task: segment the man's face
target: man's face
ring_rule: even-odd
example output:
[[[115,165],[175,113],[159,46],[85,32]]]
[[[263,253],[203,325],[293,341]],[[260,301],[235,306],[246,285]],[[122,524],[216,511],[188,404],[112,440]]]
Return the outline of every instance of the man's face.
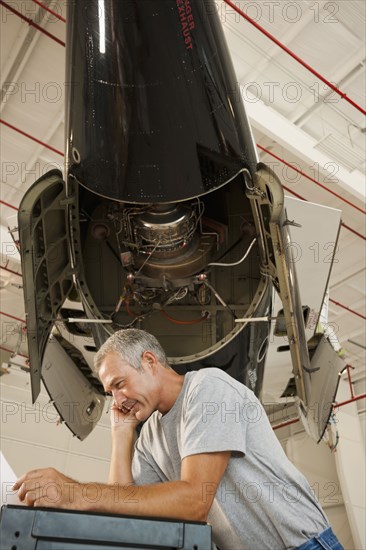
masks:
[[[126,413],[131,409],[138,420],[143,421],[147,419],[157,407],[156,381],[149,363],[142,361],[142,369],[137,370],[119,357],[116,353],[109,353],[105,358],[100,367],[99,372],[99,377],[103,385],[106,392],[111,393],[117,406]]]

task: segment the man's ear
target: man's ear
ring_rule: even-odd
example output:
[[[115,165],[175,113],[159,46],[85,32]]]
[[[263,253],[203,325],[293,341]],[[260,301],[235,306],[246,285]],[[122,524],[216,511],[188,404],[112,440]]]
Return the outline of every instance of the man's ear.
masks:
[[[145,351],[142,355],[142,359],[144,364],[154,370],[156,367],[158,362],[153,352],[149,351]]]

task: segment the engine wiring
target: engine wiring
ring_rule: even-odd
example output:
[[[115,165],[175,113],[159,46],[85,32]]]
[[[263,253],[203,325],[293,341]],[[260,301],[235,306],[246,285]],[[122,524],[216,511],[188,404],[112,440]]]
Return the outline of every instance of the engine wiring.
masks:
[[[254,238],[251,243],[244,255],[241,259],[236,262],[230,263],[212,262],[207,265],[209,266],[228,267],[234,267],[240,264],[246,259],[255,243],[258,239]]]
[[[238,239],[226,250],[217,258],[217,261],[219,261],[232,251],[236,246],[242,242],[245,236],[245,235],[243,232]]]
[[[254,191],[255,190],[255,186],[254,185],[250,185],[252,182],[252,176],[249,170],[248,169],[244,169],[243,172],[244,180],[246,188],[250,191]]]
[[[151,309],[147,312],[143,314],[139,314],[131,310],[129,297],[127,296],[128,292],[125,287],[122,295],[121,295],[113,313],[111,316],[111,320],[113,321],[114,325],[124,329],[132,326],[139,320],[144,318],[151,313]],[[200,318],[189,320],[181,320],[171,317],[164,309],[159,309],[160,313],[168,320],[173,323],[180,325],[191,325],[201,323],[209,318],[209,312],[202,313]],[[123,304],[124,304],[127,314],[134,319],[128,324],[123,324],[118,323],[113,319],[120,309]],[[167,305],[173,301],[183,299],[186,295],[189,289],[184,288],[175,293],[165,305]]]
[[[223,299],[207,279],[207,275],[204,273],[199,276],[200,281],[213,293],[216,298],[230,313],[234,319],[238,319],[235,313],[231,308]]]
[[[158,241],[155,245],[153,249],[149,254],[135,275],[136,276],[138,276],[153,254],[156,250],[160,244],[160,241]]]
[[[126,329],[131,327],[138,321],[143,319],[149,314],[151,310],[143,314],[139,314],[132,311],[131,311],[128,300],[124,300],[125,308],[128,315],[133,318],[130,323],[124,324],[119,323],[115,319],[117,312],[115,311],[112,313],[111,318],[113,325],[121,329]]]
[[[130,299],[129,294],[132,290],[125,286],[117,304],[110,318],[115,326],[125,329],[130,327],[134,325],[138,320],[142,319],[152,311],[150,310],[143,314],[138,314],[134,312],[130,309],[130,303],[129,305]],[[119,313],[120,309],[123,304],[125,305],[125,308],[128,315],[133,318],[131,322],[126,324],[122,324],[115,321],[115,316]]]
[[[196,298],[197,303],[202,306],[206,306],[206,305],[210,304],[212,295],[210,289],[203,284],[199,286],[198,292]]]
[[[133,319],[132,319],[130,323],[124,324],[119,323],[114,320],[113,317],[115,316],[115,312],[111,315],[111,319],[112,321],[114,326],[119,328],[120,329],[125,329],[133,327],[136,322],[144,317],[145,316],[137,316]]]
[[[191,203],[191,211],[188,218],[188,213],[174,210],[173,220],[167,219],[167,226],[171,228],[171,233],[158,232],[155,227],[160,219],[165,222],[165,211],[157,212],[157,220],[153,219],[152,230],[150,231],[150,219],[144,215],[152,208],[140,207],[125,208],[122,212],[114,212],[109,214],[109,219],[114,222],[118,244],[130,249],[132,255],[141,254],[145,256],[140,263],[137,272],[128,271],[126,283],[116,305],[111,319],[118,326],[122,326],[118,323],[128,315],[133,320],[123,327],[130,326],[138,320],[146,317],[157,311],[169,321],[179,325],[191,325],[201,323],[211,316],[204,308],[212,301],[213,296],[236,320],[236,314],[213,287],[207,278],[208,274],[202,272],[192,278],[182,278],[178,281],[179,287],[173,288],[177,283],[168,284],[164,281],[159,286],[159,277],[152,279],[149,286],[149,279],[146,275],[139,277],[155,252],[165,255],[168,250],[170,256],[175,249],[177,257],[181,253],[182,243],[188,243],[199,226],[200,235],[215,235],[219,246],[219,236],[217,232],[211,233],[204,232],[202,219],[205,211],[205,204],[198,199]],[[167,313],[166,308],[175,302],[180,302],[188,297],[192,297],[202,308],[200,317],[196,319],[178,319]],[[241,264],[248,256],[257,239],[253,238],[245,253],[238,261],[231,263],[217,261],[206,265],[212,267],[234,267]],[[220,260],[241,242],[246,235],[241,234],[237,240],[221,255]],[[167,248],[168,238],[172,239],[171,246]],[[136,305],[139,311],[133,311]],[[132,262],[128,267],[134,267]]]
[[[164,306],[168,305],[176,301],[179,301],[183,299],[187,296],[188,292],[188,287],[181,287],[174,293],[165,301]]]
[[[191,325],[200,323],[208,319],[209,315],[209,312],[207,312],[203,313],[201,317],[196,319],[190,320],[179,320],[175,318],[172,317],[168,314],[162,309],[161,308],[160,312],[166,319],[173,323],[180,325]]]

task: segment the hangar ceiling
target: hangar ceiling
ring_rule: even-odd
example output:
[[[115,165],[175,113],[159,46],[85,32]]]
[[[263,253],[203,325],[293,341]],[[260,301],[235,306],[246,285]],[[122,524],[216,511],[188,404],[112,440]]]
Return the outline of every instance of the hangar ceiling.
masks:
[[[289,195],[342,210],[342,225],[335,263],[330,281],[329,319],[346,354],[346,362],[354,367],[356,376],[364,376],[365,354],[365,167],[365,15],[366,5],[362,0],[308,1],[282,1],[264,2],[235,2],[236,6],[255,22],[256,26],[246,20],[225,1],[215,1],[213,9],[218,10],[236,70],[238,98],[243,98],[250,119],[261,160],[269,165],[279,176]],[[66,1],[13,1],[1,2],[1,73],[2,91],[1,114],[1,232],[2,248],[0,277],[2,302],[1,309],[1,362],[7,362],[12,354],[12,363],[23,365],[27,351],[22,320],[24,316],[19,257],[16,247],[16,209],[24,193],[37,178],[53,167],[63,168],[64,134],[64,97],[69,83],[65,83],[65,31]],[[326,262],[330,252],[314,244],[314,262]],[[314,71],[339,88],[343,97],[328,87]],[[272,40],[269,34],[297,55],[297,60]],[[49,33],[44,34],[26,19]],[[257,26],[267,30],[265,35]],[[47,12],[42,5],[54,12]]]

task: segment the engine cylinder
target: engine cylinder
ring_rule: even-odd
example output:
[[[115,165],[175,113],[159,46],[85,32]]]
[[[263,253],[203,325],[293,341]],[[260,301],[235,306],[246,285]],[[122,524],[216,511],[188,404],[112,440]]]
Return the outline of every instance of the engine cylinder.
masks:
[[[230,181],[246,167],[254,175],[258,159],[215,4],[209,1],[189,0],[180,3],[169,0],[79,0],[68,2],[67,27],[67,81],[73,84],[67,87],[66,110],[66,167],[69,175],[91,191],[109,199],[137,204],[178,202],[206,194]]]
[[[154,251],[154,255],[163,255],[167,252],[174,251],[186,246],[192,240],[197,221],[195,213],[188,208],[182,205],[174,205],[166,207],[162,206],[151,211],[147,212],[135,217],[132,222],[133,226],[133,230],[137,239],[142,245],[147,252]]]

